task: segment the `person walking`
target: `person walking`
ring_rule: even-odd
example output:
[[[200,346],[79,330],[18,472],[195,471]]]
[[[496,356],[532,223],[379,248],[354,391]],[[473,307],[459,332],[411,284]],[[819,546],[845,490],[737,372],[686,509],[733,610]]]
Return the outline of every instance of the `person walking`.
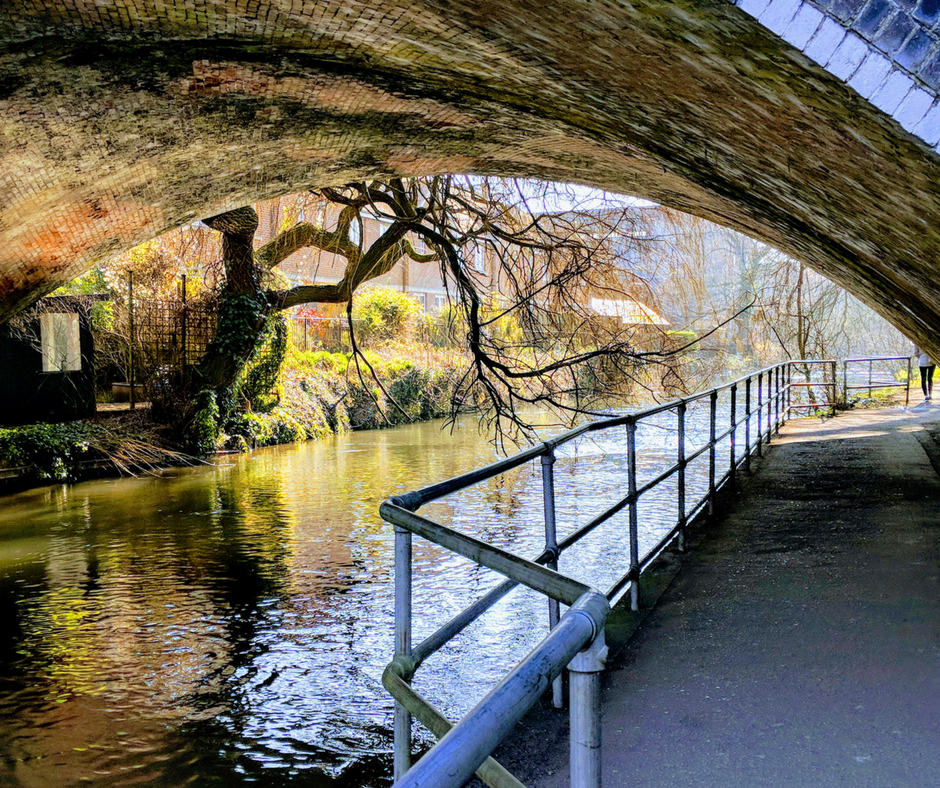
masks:
[[[933,377],[936,366],[929,356],[922,350],[915,346],[913,355],[917,357],[920,373],[921,384],[926,403],[930,402],[932,398]]]

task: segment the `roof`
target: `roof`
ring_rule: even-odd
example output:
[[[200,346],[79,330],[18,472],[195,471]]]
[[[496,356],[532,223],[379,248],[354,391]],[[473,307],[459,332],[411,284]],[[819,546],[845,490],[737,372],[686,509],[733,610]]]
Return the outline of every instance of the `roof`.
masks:
[[[640,302],[633,299],[613,299],[591,298],[590,303],[590,308],[600,315],[620,317],[623,324],[642,325],[669,325],[668,321],[653,310]]]

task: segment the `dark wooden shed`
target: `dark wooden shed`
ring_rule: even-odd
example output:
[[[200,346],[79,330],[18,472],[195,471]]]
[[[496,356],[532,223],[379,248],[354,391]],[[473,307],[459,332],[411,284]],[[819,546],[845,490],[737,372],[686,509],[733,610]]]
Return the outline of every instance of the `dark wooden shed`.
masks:
[[[11,426],[42,422],[70,420],[92,416],[95,412],[94,347],[90,324],[90,299],[73,296],[44,298],[24,316],[0,325],[0,425]]]

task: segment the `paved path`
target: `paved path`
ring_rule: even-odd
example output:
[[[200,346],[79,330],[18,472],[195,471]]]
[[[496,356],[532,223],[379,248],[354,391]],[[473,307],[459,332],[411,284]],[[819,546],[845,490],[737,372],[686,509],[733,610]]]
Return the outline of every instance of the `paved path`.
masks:
[[[921,405],[906,413],[897,409],[849,413],[824,422],[814,419],[791,423],[744,484],[725,517],[708,532],[659,603],[608,669],[604,689],[604,788],[841,786],[891,788],[940,786],[940,480],[930,457],[940,468],[940,410]],[[506,764],[531,788],[568,786],[566,730],[544,735],[544,747]]]

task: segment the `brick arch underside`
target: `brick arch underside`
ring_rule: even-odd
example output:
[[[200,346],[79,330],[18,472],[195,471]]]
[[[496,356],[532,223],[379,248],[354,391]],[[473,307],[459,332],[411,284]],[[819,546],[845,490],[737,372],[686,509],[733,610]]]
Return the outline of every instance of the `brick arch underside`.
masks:
[[[87,6],[56,5],[56,16],[12,4],[0,36],[0,320],[103,259],[175,226],[263,198],[363,177],[457,172],[530,176],[583,183],[650,198],[759,237],[831,277],[940,356],[940,299],[935,258],[940,238],[940,162],[936,154],[860,97],[728,3],[680,0],[617,5],[575,0],[539,3],[415,3],[398,6],[322,2],[291,13],[273,0],[248,17],[234,9],[225,19],[146,16],[89,22]]]

